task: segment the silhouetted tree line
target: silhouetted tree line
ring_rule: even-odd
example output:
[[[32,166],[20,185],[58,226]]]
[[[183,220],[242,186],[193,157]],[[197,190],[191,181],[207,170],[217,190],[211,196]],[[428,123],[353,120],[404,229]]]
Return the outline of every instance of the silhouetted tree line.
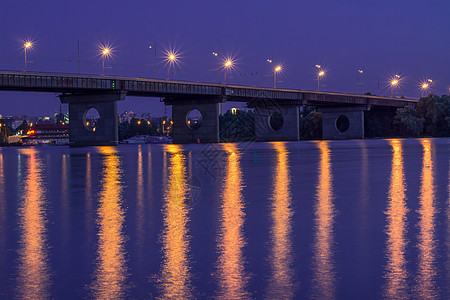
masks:
[[[224,114],[219,116],[219,126],[220,138],[221,142],[242,142],[254,140],[255,136],[255,132],[254,111],[245,111],[237,110],[234,114],[229,110]]]
[[[129,122],[127,121],[123,122],[119,124],[119,140],[122,141],[137,135],[156,135],[160,134],[159,124],[151,122],[149,125],[148,121],[144,119],[132,118]]]
[[[315,107],[303,107],[299,118],[300,122],[299,127],[300,125],[300,139],[305,140],[311,140],[322,139],[322,114],[317,111]]]
[[[420,99],[417,107],[409,106],[397,110],[393,123],[394,133],[399,136],[406,137],[418,137],[422,136],[445,137],[450,136],[450,96],[445,95],[440,97],[435,95],[431,95]]]

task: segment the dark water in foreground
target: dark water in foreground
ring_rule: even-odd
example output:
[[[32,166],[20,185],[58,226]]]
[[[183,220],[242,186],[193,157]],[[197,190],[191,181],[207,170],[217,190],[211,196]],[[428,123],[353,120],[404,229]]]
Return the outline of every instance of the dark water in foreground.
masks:
[[[0,298],[56,298],[60,299],[101,298],[258,298],[320,298],[324,299],[417,298],[450,298],[450,139],[386,140],[200,145],[149,145],[71,149],[62,147],[22,148],[0,148]]]

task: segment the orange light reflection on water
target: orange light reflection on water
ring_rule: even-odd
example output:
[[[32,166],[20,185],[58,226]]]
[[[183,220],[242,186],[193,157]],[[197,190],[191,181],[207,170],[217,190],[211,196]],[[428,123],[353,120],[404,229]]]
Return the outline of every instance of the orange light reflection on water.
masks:
[[[165,157],[169,157],[168,170],[168,182],[163,207],[164,228],[162,238],[162,248],[163,258],[161,276],[159,280],[161,293],[161,298],[168,299],[188,299],[193,298],[191,281],[190,250],[190,238],[188,230],[189,216],[190,208],[186,205],[187,201],[188,191],[186,169],[186,158],[182,151],[181,145],[165,145],[165,151],[171,153]]]
[[[435,216],[436,212],[435,203],[434,168],[432,153],[433,149],[431,141],[427,139],[422,139],[421,142],[423,150],[423,155],[421,181],[420,197],[419,202],[419,230],[418,243],[419,255],[418,272],[416,282],[416,288],[417,292],[422,299],[438,298],[436,280],[436,259],[435,255],[436,242],[434,234],[435,226]]]
[[[138,145],[138,155],[137,168],[136,181],[137,185],[136,198],[137,209],[136,213],[137,229],[137,240],[136,242],[138,246],[138,262],[142,259],[143,252],[144,228],[145,211],[144,198],[144,191],[143,156],[142,145]]]
[[[47,204],[44,183],[45,178],[43,164],[37,152],[33,147],[29,149],[21,149],[20,153],[26,157],[26,164],[23,185],[23,195],[19,210],[20,247],[19,251],[18,284],[17,291],[19,299],[45,299],[50,297],[49,290],[51,283],[48,261],[47,228],[46,206]]]
[[[217,273],[219,289],[217,297],[223,299],[236,299],[249,298],[250,294],[247,289],[248,276],[245,273],[245,260],[243,254],[243,249],[246,243],[244,237],[243,228],[245,216],[243,199],[242,194],[243,185],[242,172],[240,164],[240,154],[236,144],[224,144],[223,147],[227,154],[226,167],[226,173],[223,184],[222,201],[220,209],[218,241],[218,252]]]
[[[102,174],[101,188],[97,213],[97,220],[99,228],[98,235],[97,264],[95,274],[95,279],[92,287],[95,299],[115,299],[124,297],[126,288],[125,284],[127,276],[126,253],[124,246],[125,238],[123,231],[124,223],[124,209],[122,206],[122,187],[120,158],[115,147],[98,147],[98,152],[101,154],[103,167]]]
[[[5,182],[3,156],[3,151],[4,150],[0,149],[0,249],[4,249],[4,247],[6,240],[6,227],[7,213],[6,208],[7,210],[5,191]]]
[[[291,236],[292,232],[292,220],[293,212],[291,206],[291,198],[290,185],[291,181],[289,169],[289,164],[288,151],[284,142],[276,142],[271,144],[276,151],[277,158],[273,178],[273,193],[271,205],[271,213],[273,224],[270,234],[272,247],[269,259],[271,266],[271,276],[269,280],[267,297],[273,299],[277,298],[292,299],[294,295],[294,288],[293,279],[294,271],[292,267],[293,260]]]
[[[387,220],[386,232],[387,236],[386,255],[387,263],[385,269],[385,276],[386,282],[384,290],[385,297],[389,299],[405,299],[408,297],[407,280],[407,262],[405,256],[405,249],[408,243],[406,238],[407,228],[407,213],[408,211],[406,203],[406,186],[403,161],[403,148],[401,140],[390,140],[393,155],[392,158],[390,182],[387,211],[386,210]]]
[[[335,212],[333,201],[333,187],[332,182],[333,178],[332,174],[330,152],[328,141],[317,141],[320,152],[319,174],[315,207],[315,233],[313,247],[313,274],[312,289],[314,298],[329,299],[335,299],[335,276],[333,252],[333,231]]]

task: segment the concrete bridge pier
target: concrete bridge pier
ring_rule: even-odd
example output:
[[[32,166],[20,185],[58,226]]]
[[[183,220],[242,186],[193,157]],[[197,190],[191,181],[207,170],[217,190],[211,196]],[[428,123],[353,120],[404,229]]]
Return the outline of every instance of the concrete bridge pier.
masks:
[[[168,98],[164,99],[165,105],[172,105],[172,111],[173,131],[172,135],[174,144],[181,144],[196,143],[197,139],[202,143],[216,143],[220,142],[219,131],[219,117],[220,111],[219,106],[222,101],[221,99],[201,98],[196,99],[176,98]],[[197,110],[200,112],[202,119],[201,125],[197,127],[189,123],[188,120],[189,115],[193,110]]]
[[[282,103],[274,101],[270,104],[264,101],[260,101],[249,104],[249,106],[255,109],[254,113],[255,121],[255,135],[257,141],[299,141],[299,103],[296,101]]]
[[[118,125],[117,102],[125,99],[126,93],[120,91],[97,94],[64,94],[59,96],[62,103],[69,103],[69,145],[73,147],[86,146],[114,146],[118,145]],[[95,128],[87,126],[86,116],[88,111],[93,108],[99,113],[99,118]]]
[[[339,139],[364,139],[364,112],[370,110],[370,106],[366,105],[361,106],[330,107],[323,107],[318,110],[322,113],[322,138],[326,140]]]

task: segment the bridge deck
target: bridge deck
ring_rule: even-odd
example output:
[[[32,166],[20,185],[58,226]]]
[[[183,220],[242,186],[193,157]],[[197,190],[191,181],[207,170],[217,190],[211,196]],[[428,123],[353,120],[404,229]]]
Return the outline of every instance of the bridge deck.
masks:
[[[303,90],[256,87],[197,82],[164,80],[128,77],[49,73],[36,73],[26,72],[0,71],[0,90],[48,92],[61,93],[99,93],[107,91],[122,90],[131,96],[178,98],[190,98],[194,97],[213,98],[230,101],[251,102],[259,98],[270,99],[276,101],[291,101],[295,103],[302,103],[308,105],[365,105],[391,107],[403,107],[410,104],[416,104],[419,100],[393,98],[374,96],[324,92],[319,92]]]

